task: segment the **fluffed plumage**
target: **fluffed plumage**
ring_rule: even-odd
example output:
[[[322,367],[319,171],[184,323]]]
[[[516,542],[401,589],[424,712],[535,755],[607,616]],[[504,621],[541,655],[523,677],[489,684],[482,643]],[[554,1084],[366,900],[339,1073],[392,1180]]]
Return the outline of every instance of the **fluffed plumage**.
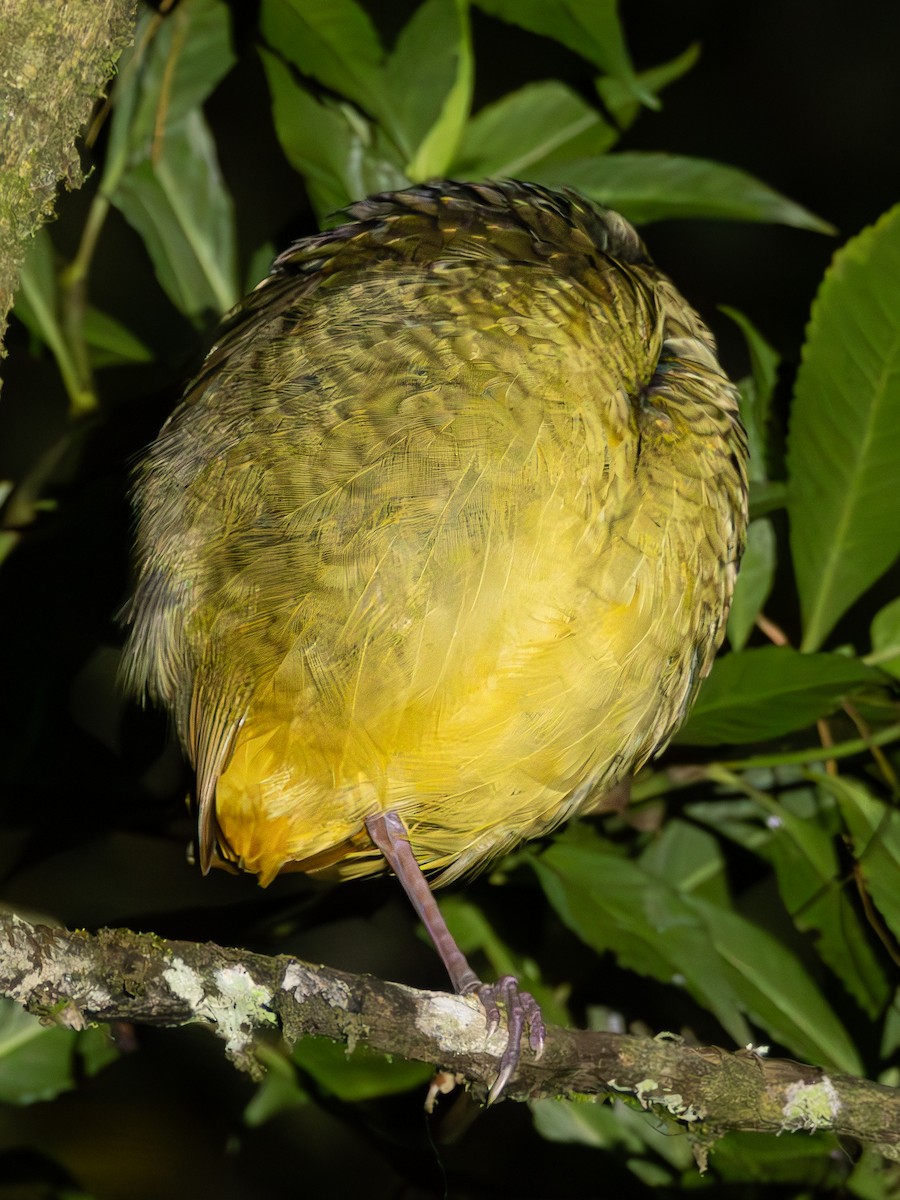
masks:
[[[630,224],[576,195],[507,181],[484,185],[443,183],[372,198],[350,207],[348,224],[292,246],[227,322],[202,371],[148,453],[137,482],[139,572],[128,652],[130,680],[170,708],[196,771],[202,863],[233,863],[268,882],[284,868],[346,877],[385,869],[363,822],[376,812],[398,813],[419,866],[443,883],[584,810],[663,747],[682,720],[722,638],[746,524],[745,442],[734,389],[719,367],[708,329],[653,264]]]

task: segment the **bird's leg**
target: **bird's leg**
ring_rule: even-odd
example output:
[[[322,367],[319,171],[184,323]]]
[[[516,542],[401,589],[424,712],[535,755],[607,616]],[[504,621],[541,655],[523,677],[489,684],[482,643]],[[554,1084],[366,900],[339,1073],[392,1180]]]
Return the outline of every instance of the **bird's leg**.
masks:
[[[397,877],[421,919],[447,970],[454,988],[459,995],[476,994],[485,1009],[489,1034],[499,1027],[500,1015],[498,1001],[502,1001],[507,1013],[508,1042],[500,1062],[500,1071],[489,1092],[488,1104],[494,1103],[518,1066],[522,1033],[527,1022],[530,1047],[538,1057],[543,1050],[545,1029],[539,1006],[529,993],[520,991],[515,977],[505,976],[492,985],[484,984],[474,972],[453,938],[411,849],[404,823],[395,811],[373,815],[365,820],[368,833]]]

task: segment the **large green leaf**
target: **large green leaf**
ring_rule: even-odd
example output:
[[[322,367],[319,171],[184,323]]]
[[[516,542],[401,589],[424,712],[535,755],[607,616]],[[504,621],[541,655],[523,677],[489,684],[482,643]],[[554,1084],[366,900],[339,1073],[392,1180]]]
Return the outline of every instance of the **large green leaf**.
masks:
[[[407,139],[395,106],[395,95],[384,70],[384,52],[378,33],[364,9],[353,0],[262,0],[260,15],[261,32],[270,46],[308,75],[354,103],[383,124],[406,157],[411,157],[416,148]]]
[[[47,1026],[10,999],[0,999],[0,1103],[25,1105],[50,1099],[74,1087],[78,1075],[92,1075],[118,1056],[106,1028],[94,1028],[79,1032],[58,1025]]]
[[[527,85],[479,111],[466,127],[452,170],[456,176],[470,178],[532,178],[538,166],[580,156],[599,155],[616,142],[617,133],[596,110],[562,82],[551,80]]]
[[[618,17],[618,0],[476,0],[479,7],[493,16],[559,42],[618,80],[640,101],[655,109],[659,102],[635,74],[626,45],[623,30]]]
[[[627,860],[583,828],[560,840],[533,861],[542,885],[556,911],[570,928],[597,951],[613,950],[623,965],[668,982],[678,978],[697,1000],[710,1009],[739,1045],[753,1040],[745,1015],[793,1052],[849,1072],[860,1070],[855,1048],[817,986],[791,952],[770,934],[727,907],[681,889],[679,870],[672,879],[662,877],[642,863]]]
[[[403,171],[396,150],[379,138],[377,130],[347,106],[320,101],[295,81],[290,70],[281,59],[265,50],[260,51],[271,94],[276,135],[289,162],[303,175],[314,207],[320,222],[352,201],[374,192],[408,185],[410,181]]]
[[[152,361],[154,353],[117,319],[93,307],[86,309],[82,331],[84,339],[91,349],[92,364],[95,368],[110,365],[119,365]]]
[[[811,788],[794,788],[780,797],[757,793],[759,801],[746,801],[747,811],[736,801],[701,802],[690,805],[687,814],[763,858],[773,866],[782,900],[799,933],[812,935],[816,951],[871,1020],[882,1011],[889,995],[889,985],[848,895],[836,849],[837,817],[833,800],[822,803],[823,794]]]
[[[120,62],[103,183],[104,194],[110,195],[128,160],[139,161],[154,154],[155,144],[166,127],[175,125],[203,103],[236,61],[230,45],[230,13],[223,0],[190,0],[175,7],[163,20],[148,7],[141,12],[133,48]]]
[[[780,223],[827,233],[831,227],[810,212],[739,169],[710,161],[660,153],[627,152],[610,154],[596,159],[582,159],[541,168],[534,176],[535,181],[554,186],[569,185],[604,204],[619,211],[637,224],[665,218],[695,217]]]
[[[803,654],[788,647],[765,646],[730,654],[717,660],[709,677],[702,686],[696,703],[685,725],[676,737],[679,742],[698,745],[741,743],[770,739],[800,729],[832,711],[855,689],[883,681],[880,674],[857,660],[834,654]]]
[[[239,299],[233,206],[219,167],[215,146],[201,109],[202,102],[233,63],[228,8],[219,0],[188,0],[162,21],[150,13],[143,17],[134,52],[123,69],[117,90],[108,157],[101,186],[102,195],[119,209],[142,237],[160,282],[175,306],[194,319],[209,310],[220,316]]]
[[[474,71],[467,0],[426,0],[415,12],[400,34],[393,54],[387,63],[386,78],[395,95],[395,110],[407,144],[415,149],[406,168],[406,173],[415,183],[446,175],[461,138],[470,111]]]
[[[47,1027],[11,1000],[0,998],[0,1099],[3,1103],[26,1104],[48,1099],[74,1086],[73,1068],[75,1039],[72,1031],[61,1027]]]
[[[900,206],[896,207],[838,251],[814,302],[792,407],[789,450],[791,544],[803,618],[803,649],[818,649],[842,614],[900,555],[900,489],[897,485],[897,465],[900,460],[900,304],[897,299],[900,276]]]
[[[580,1144],[594,1148],[625,1151],[628,1168],[648,1186],[655,1187],[676,1184],[683,1173],[697,1172],[689,1139],[672,1135],[672,1124],[660,1122],[657,1110],[653,1119],[618,1100],[610,1104],[598,1097],[575,1100],[551,1099],[532,1101],[530,1106],[537,1131],[548,1141]]]
[[[164,133],[159,152],[127,169],[113,195],[113,202],[141,235],[152,258],[158,279],[174,304],[188,316],[197,317],[209,310],[220,316],[239,300],[233,206],[218,164],[214,143],[202,113],[198,108]]]

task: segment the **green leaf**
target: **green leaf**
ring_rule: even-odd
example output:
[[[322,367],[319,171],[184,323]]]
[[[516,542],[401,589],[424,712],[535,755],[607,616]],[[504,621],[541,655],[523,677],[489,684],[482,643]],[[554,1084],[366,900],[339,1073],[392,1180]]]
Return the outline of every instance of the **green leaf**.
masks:
[[[695,217],[780,223],[821,232],[831,232],[831,227],[810,212],[739,169],[716,162],[660,153],[629,152],[609,154],[598,159],[581,159],[542,168],[534,176],[534,181],[552,186],[571,186],[640,224],[661,219]]]
[[[263,1124],[274,1116],[309,1103],[309,1097],[298,1081],[296,1069],[289,1057],[272,1047],[261,1042],[255,1049],[255,1054],[264,1066],[266,1072],[254,1095],[243,1112],[244,1123],[253,1129]]]
[[[105,1067],[119,1058],[120,1052],[111,1035],[109,1025],[91,1026],[78,1032],[76,1036],[76,1051],[82,1073],[92,1077]]]
[[[47,1027],[12,1000],[0,999],[0,1102],[23,1105],[51,1099],[74,1086],[73,1067],[76,1035],[71,1030],[58,1026]]]
[[[288,67],[276,56],[264,50],[260,51],[271,94],[276,135],[288,160],[304,177],[314,207],[320,222],[352,201],[374,192],[408,185],[410,181],[403,172],[396,152],[379,141],[375,130],[346,106],[342,107],[317,100],[294,80]]]
[[[92,349],[92,362],[95,367],[153,361],[153,352],[119,321],[91,306],[85,314],[82,331],[85,340]]]
[[[693,893],[720,905],[729,905],[729,892],[725,872],[725,864],[717,839],[705,830],[681,820],[673,819],[668,821],[642,854],[641,863],[646,870],[666,880],[683,893]]]
[[[730,1131],[717,1140],[709,1161],[716,1178],[716,1190],[726,1196],[781,1196],[788,1200],[812,1200],[816,1196],[843,1195],[858,1195],[846,1188],[847,1167],[843,1161],[844,1155],[834,1134],[826,1132],[809,1132],[800,1137],[771,1133]]]
[[[641,102],[652,108],[659,108],[658,101],[635,74],[627,49],[618,11],[617,0],[477,0],[478,6],[490,15],[538,34],[556,40],[616,79]]]
[[[854,1074],[862,1074],[862,1065],[856,1048],[838,1019],[823,997],[818,983],[808,975],[797,958],[770,934],[737,914],[720,909],[700,900],[691,902],[703,919],[712,948],[733,968],[740,978],[740,1002],[754,1021],[790,1050],[812,1061]]]
[[[680,978],[694,997],[711,1011],[739,1045],[753,1040],[744,1014],[796,1054],[854,1073],[860,1069],[857,1053],[844,1029],[796,958],[771,935],[738,914],[699,895],[682,892],[675,881],[659,877],[643,865],[615,855],[601,839],[580,828],[572,837],[564,837],[533,861],[543,888],[562,920],[597,951],[614,950],[622,965],[669,982]]]
[[[245,273],[243,290],[245,294],[253,290],[269,273],[276,254],[276,248],[272,242],[267,241],[255,249],[250,257]]]
[[[467,125],[452,170],[453,175],[469,178],[530,178],[538,164],[556,162],[579,156],[599,155],[616,142],[617,133],[595,110],[564,84],[558,81],[546,81],[527,85],[479,111]]]
[[[900,596],[880,610],[872,621],[870,633],[873,652],[864,659],[870,665],[877,665],[895,677],[900,679]]]
[[[425,0],[401,32],[393,54],[387,63],[386,78],[394,91],[398,124],[403,128],[405,142],[416,149],[405,169],[406,174],[414,183],[446,175],[461,138],[470,111],[474,71],[467,3],[463,0]]]
[[[748,529],[747,543],[735,589],[727,626],[728,639],[733,650],[743,649],[753,629],[756,618],[763,608],[772,588],[776,563],[776,542],[773,528],[769,520],[762,518],[751,523]]]
[[[611,76],[602,76],[595,81],[598,93],[607,111],[613,116],[620,131],[628,129],[634,122],[641,110],[642,104],[631,89],[619,79]],[[700,44],[694,43],[678,56],[653,68],[638,73],[637,78],[642,89],[655,96],[667,86],[687,73],[697,62],[700,52]]]
[[[113,114],[102,191],[110,197],[128,161],[136,162],[151,156],[156,141],[167,126],[176,125],[192,111],[199,108],[236,61],[230,45],[230,13],[223,0],[193,0],[177,5],[162,21],[152,9],[144,8],[139,19],[133,49],[119,61],[119,75],[113,97]]]
[[[676,739],[680,744],[711,745],[767,740],[800,729],[831,712],[857,688],[882,682],[879,673],[857,660],[834,654],[804,654],[785,646],[766,646],[730,654],[716,660],[709,678],[703,683],[695,706]]]
[[[343,1043],[332,1042],[322,1038],[304,1038],[296,1044],[291,1052],[291,1059],[320,1085],[342,1100],[351,1102],[399,1093],[425,1084],[434,1072],[428,1064],[390,1057],[371,1050],[363,1044],[358,1044],[351,1053]]]
[[[627,860],[582,827],[565,835],[532,862],[544,891],[562,921],[599,954],[612,950],[623,967],[668,983],[680,982],[710,1011],[738,1044],[747,1044],[753,1037],[740,1008],[730,972],[718,970],[710,954],[707,934],[675,887],[645,872],[638,864]]]
[[[681,1172],[695,1168],[690,1143],[687,1138],[672,1136],[671,1124],[660,1122],[658,1110],[654,1110],[653,1119],[618,1100],[608,1103],[593,1097],[580,1100],[549,1099],[529,1102],[536,1129],[544,1139],[554,1142],[579,1144],[608,1150],[619,1148],[628,1153],[627,1165],[639,1178],[646,1179],[647,1167],[663,1173],[663,1162]],[[678,1177],[665,1170],[660,1183],[675,1183]]]
[[[179,310],[194,319],[209,310],[220,316],[239,300],[233,206],[218,164],[214,143],[202,113],[195,109],[177,125],[167,128],[158,154],[152,159],[145,159],[125,172],[111,200],[142,236],[162,287]]]
[[[751,388],[742,388],[741,416],[748,434],[750,454],[749,471],[751,479],[761,481],[766,480],[767,444],[767,429],[771,404],[776,384],[780,357],[766,341],[748,318],[738,311],[727,306],[720,306],[720,310],[728,316],[737,324],[744,336],[751,362],[752,382]]]
[[[787,487],[783,481],[756,481],[751,478],[749,492],[749,513],[752,521],[784,507],[786,503]]]
[[[687,810],[692,819],[707,823],[718,834],[728,837],[773,865],[781,898],[799,933],[812,934],[816,951],[871,1020],[882,1012],[889,995],[888,981],[869,944],[868,938],[848,897],[835,847],[836,815],[834,804],[812,789],[793,789],[779,797],[758,793],[765,804],[750,801],[750,813],[739,819],[732,801],[724,815],[721,804],[695,803]]]
[[[383,125],[407,159],[415,150],[405,136],[403,124],[395,110],[394,94],[384,69],[384,51],[377,32],[365,10],[353,0],[261,0],[260,30],[268,43],[303,73],[316,79],[328,88],[354,102]]]
[[[239,300],[233,207],[218,164],[214,142],[201,111],[202,102],[235,61],[230,46],[230,17],[222,0],[190,0],[161,21],[152,13],[144,17],[134,51],[124,67],[117,90],[108,156],[101,187],[102,194],[117,207],[143,238],[160,283],[175,306],[194,319],[209,309],[219,316]]]
[[[900,453],[900,305],[897,301],[897,281],[900,276],[900,209],[898,205],[836,253],[815,300],[796,384],[789,439],[789,508],[792,550],[804,624],[803,649],[818,649],[843,613],[900,555],[900,492],[895,479]]]
[[[56,362],[69,396],[73,412],[84,412],[94,407],[95,397],[92,390],[83,385],[79,370],[60,321],[59,308],[60,299],[52,241],[45,227],[36,232],[20,274],[19,289],[15,298],[14,312],[33,336],[48,346]]]
[[[900,879],[900,810],[880,801],[861,783],[846,777],[821,775],[820,786],[835,797],[852,839],[854,856],[859,866],[872,899],[889,926],[895,939],[900,939],[900,891],[897,884]]]

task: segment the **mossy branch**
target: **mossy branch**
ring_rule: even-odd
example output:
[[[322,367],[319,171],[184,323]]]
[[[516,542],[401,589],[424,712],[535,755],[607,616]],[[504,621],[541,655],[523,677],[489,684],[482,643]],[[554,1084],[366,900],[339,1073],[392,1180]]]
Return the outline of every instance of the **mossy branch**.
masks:
[[[257,1038],[279,1033],[290,1045],[303,1036],[325,1037],[353,1045],[364,1043],[374,1051],[437,1064],[483,1093],[497,1071],[497,1056],[506,1043],[503,1029],[487,1037],[484,1016],[476,999],[426,991],[308,964],[287,956],[270,957],[215,945],[166,940],[153,935],[118,929],[90,933],[30,924],[14,916],[0,917],[0,992],[46,1020],[79,1029],[89,1023],[122,1021],[160,1026],[206,1024],[225,1041],[227,1052],[240,1067],[260,1074],[254,1048]],[[537,1062],[526,1046],[520,1068],[504,1094],[514,1100],[580,1095],[631,1095],[644,1106],[688,1126],[705,1145],[727,1130],[779,1132],[827,1130],[868,1143],[890,1158],[900,1158],[900,1092],[882,1085],[786,1060],[767,1059],[748,1049],[732,1053],[717,1047],[690,1046],[673,1037],[644,1038],[550,1027],[543,1056]]]
[[[113,73],[117,58],[133,38],[136,0],[29,0],[0,0],[0,101],[5,116],[3,137],[0,141],[0,355],[9,310],[24,257],[36,230],[51,216],[58,183],[62,180],[71,190],[81,185],[82,173],[75,140],[88,121],[93,105]]]

